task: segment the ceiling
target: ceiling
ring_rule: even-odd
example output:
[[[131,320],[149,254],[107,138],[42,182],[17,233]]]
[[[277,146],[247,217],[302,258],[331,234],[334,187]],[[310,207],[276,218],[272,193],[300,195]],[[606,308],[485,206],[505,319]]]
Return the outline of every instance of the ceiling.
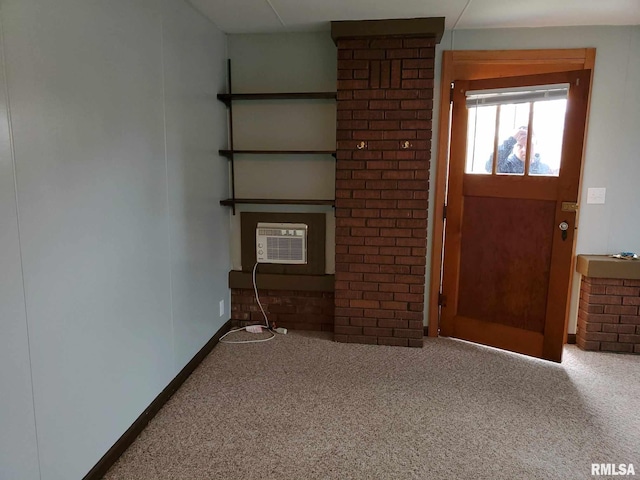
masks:
[[[640,0],[513,0],[509,2],[505,0],[380,0],[187,0],[197,9],[210,19],[225,33],[275,33],[328,30],[331,21],[346,20],[364,20],[429,17],[445,17],[445,30],[488,28],[596,25],[640,25]]]

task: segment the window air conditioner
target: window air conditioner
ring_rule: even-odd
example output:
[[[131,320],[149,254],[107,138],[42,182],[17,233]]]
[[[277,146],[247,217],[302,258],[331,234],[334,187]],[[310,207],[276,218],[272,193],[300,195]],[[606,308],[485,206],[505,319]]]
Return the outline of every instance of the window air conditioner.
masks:
[[[287,264],[307,264],[307,234],[308,226],[305,224],[283,223],[258,223],[256,230],[256,258],[258,263]]]

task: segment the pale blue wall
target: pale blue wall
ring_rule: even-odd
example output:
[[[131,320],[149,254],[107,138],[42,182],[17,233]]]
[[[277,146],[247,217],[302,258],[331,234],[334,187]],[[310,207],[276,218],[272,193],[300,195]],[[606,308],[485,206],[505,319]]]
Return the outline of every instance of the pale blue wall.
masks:
[[[2,378],[0,478],[65,480],[83,477],[166,385],[230,317],[219,315],[218,302],[224,299],[228,313],[229,211],[217,202],[228,195],[228,164],[216,152],[226,145],[226,109],[214,96],[225,89],[226,36],[181,0],[143,0],[108,2],[93,0],[5,0],[0,8],[7,91],[2,87],[0,224],[2,228],[0,310],[0,371]]]

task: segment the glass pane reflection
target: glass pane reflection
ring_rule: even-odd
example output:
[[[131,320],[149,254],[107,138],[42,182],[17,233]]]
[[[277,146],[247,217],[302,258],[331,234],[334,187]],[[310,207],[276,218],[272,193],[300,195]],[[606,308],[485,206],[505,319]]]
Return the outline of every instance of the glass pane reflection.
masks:
[[[487,152],[493,152],[496,117],[497,106],[480,106],[469,109],[468,121],[467,142],[466,162],[465,173],[469,173],[482,174],[491,173],[491,163],[486,170],[487,158]]]
[[[534,176],[558,176],[561,162],[562,143],[566,106],[566,99],[559,100],[545,100],[523,103],[468,107],[468,118],[467,143],[465,173],[480,174],[493,174],[495,156],[495,172],[500,175],[525,175],[525,162],[530,158],[528,174]],[[533,133],[529,141],[529,134],[530,129]],[[496,115],[498,120],[496,129]]]
[[[545,175],[558,176],[561,163],[561,157],[566,106],[566,99],[540,102],[536,102],[534,106],[532,148],[535,146],[535,154],[530,165],[530,175]]]

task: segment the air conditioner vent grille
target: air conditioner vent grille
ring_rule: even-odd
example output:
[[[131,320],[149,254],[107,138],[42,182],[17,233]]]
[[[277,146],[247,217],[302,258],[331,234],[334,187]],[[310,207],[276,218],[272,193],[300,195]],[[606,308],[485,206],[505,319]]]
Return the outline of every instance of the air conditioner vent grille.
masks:
[[[258,263],[297,264],[307,264],[306,252],[307,232],[308,226],[304,224],[272,223],[258,223],[256,230],[256,258]]]
[[[287,260],[298,260],[303,258],[303,238],[267,237],[267,256],[272,259]]]

